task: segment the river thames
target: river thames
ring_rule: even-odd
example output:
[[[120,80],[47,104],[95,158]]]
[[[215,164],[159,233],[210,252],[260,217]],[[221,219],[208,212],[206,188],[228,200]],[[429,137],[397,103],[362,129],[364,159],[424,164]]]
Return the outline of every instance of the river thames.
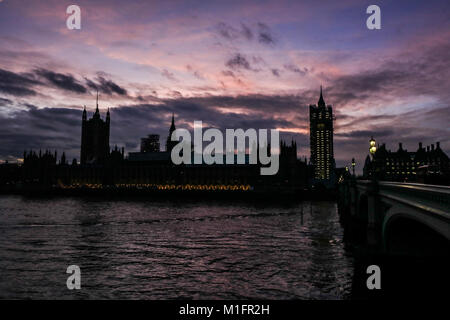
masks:
[[[25,299],[73,299],[255,299],[345,299],[352,296],[353,257],[345,247],[336,204],[332,202],[304,202],[289,206],[208,201],[203,202],[126,200],[93,200],[73,197],[40,199],[18,196],[0,196],[0,298]],[[66,285],[68,265],[78,265],[81,270],[81,290],[68,290]]]

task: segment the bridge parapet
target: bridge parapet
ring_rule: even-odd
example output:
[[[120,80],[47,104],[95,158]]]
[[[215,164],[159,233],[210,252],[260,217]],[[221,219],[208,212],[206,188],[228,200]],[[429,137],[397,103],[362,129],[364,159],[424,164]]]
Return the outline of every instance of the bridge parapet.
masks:
[[[401,183],[380,181],[378,183],[380,196],[401,202],[405,204],[430,213],[437,215],[446,220],[450,220],[450,187],[446,186],[430,185],[411,183]]]

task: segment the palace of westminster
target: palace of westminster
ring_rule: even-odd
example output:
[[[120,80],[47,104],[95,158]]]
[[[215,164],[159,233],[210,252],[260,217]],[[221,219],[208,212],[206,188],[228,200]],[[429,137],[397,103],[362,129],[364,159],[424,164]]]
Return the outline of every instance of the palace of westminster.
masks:
[[[24,151],[22,165],[5,163],[0,165],[0,185],[43,185],[64,188],[88,188],[119,187],[194,190],[253,190],[294,192],[319,185],[331,188],[346,175],[350,175],[348,168],[336,168],[333,147],[333,124],[334,118],[331,104],[326,106],[321,87],[317,105],[310,105],[310,162],[297,158],[297,142],[280,142],[279,169],[278,173],[272,176],[260,176],[260,164],[251,164],[247,161],[243,164],[188,164],[174,165],[171,160],[170,153],[176,141],[169,140],[176,127],[173,113],[164,152],[160,147],[160,135],[150,134],[141,140],[140,152],[130,152],[125,156],[124,148],[120,149],[116,147],[111,150],[109,144],[111,119],[109,108],[103,121],[98,106],[98,93],[96,108],[92,117],[88,120],[86,108],[82,111],[81,122],[81,146],[79,163],[74,159],[70,163],[63,152],[58,162],[56,152]],[[380,180],[401,181],[421,181],[424,172],[439,176],[445,185],[450,179],[450,162],[448,156],[441,150],[439,142],[426,148],[419,142],[419,148],[415,153],[404,150],[400,142],[398,151],[394,152],[387,150],[385,145],[378,146],[376,152],[367,157],[364,167],[364,178],[375,177]]]

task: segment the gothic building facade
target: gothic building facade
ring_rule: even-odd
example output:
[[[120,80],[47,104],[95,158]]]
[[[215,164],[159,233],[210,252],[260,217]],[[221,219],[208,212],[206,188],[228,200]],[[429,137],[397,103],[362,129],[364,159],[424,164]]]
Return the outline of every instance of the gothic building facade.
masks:
[[[310,160],[314,170],[314,179],[316,182],[320,182],[326,185],[332,183],[334,175],[335,163],[333,145],[333,114],[331,105],[326,106],[323,96],[321,86],[320,91],[320,96],[317,105],[310,105],[309,109],[310,113]]]
[[[439,142],[425,148],[420,141],[417,151],[411,151],[406,150],[400,142],[397,151],[392,151],[387,149],[384,143],[378,147],[372,158],[368,155],[365,162],[363,173],[365,178],[375,177],[380,180],[405,182],[410,181],[425,183],[447,184],[450,179],[450,159],[441,148]]]

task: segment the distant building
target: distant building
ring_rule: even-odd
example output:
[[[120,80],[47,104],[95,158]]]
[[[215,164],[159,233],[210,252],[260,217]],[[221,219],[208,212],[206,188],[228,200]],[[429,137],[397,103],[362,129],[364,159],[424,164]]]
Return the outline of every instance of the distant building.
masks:
[[[166,151],[161,153],[160,146],[160,136],[157,134],[151,134],[146,137],[141,139],[141,145],[140,152],[128,152],[128,161],[135,163],[148,163],[150,162],[155,164],[158,163],[170,163],[171,159],[169,150],[171,151],[173,147],[177,142],[175,141],[170,141],[170,136],[175,129],[174,116],[172,113],[172,118],[171,125],[169,131],[169,136],[166,141]]]
[[[403,148],[402,143],[399,143],[399,147],[397,151],[393,152],[386,149],[385,143],[378,147],[372,158],[367,156],[362,174],[367,178],[374,177],[381,180],[392,181],[415,181],[425,183],[440,183],[444,180],[450,178],[450,159],[440,147],[440,143],[432,144],[424,148],[420,141],[418,151],[411,152]]]
[[[160,136],[157,134],[151,134],[144,138],[141,138],[141,143],[140,152],[144,153],[151,152],[160,152]]]
[[[325,185],[333,185],[335,164],[333,146],[333,120],[332,105],[326,105],[322,94],[322,86],[320,89],[320,97],[317,105],[310,105],[310,150],[311,154],[310,161],[314,168],[314,182],[319,182]]]
[[[82,165],[89,164],[104,164],[108,158],[110,149],[109,143],[110,131],[110,113],[108,108],[105,121],[101,119],[98,106],[98,91],[97,96],[96,110],[91,119],[87,119],[86,107],[84,108],[82,116],[82,124],[81,147],[80,162]]]

